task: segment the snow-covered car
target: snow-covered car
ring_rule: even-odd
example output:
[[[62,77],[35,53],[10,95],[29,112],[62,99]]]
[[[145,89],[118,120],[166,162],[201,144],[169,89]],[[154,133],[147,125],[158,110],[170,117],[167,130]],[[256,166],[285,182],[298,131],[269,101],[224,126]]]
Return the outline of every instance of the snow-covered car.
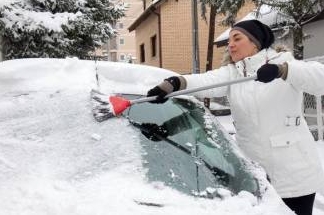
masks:
[[[293,214],[284,204],[266,178],[265,172],[255,163],[246,158],[231,138],[208,110],[196,98],[189,96],[180,96],[170,99],[164,104],[144,103],[133,105],[123,112],[122,116],[111,118],[99,123],[95,120],[92,112],[93,104],[90,98],[91,88],[109,94],[119,94],[129,99],[143,97],[148,89],[175,72],[153,67],[120,63],[69,59],[23,59],[0,62],[0,214],[42,214],[78,215],[121,214],[176,214],[180,215],[229,214],[251,215],[256,214],[275,214],[286,215]],[[142,134],[141,127],[143,123],[163,124],[167,121],[171,123],[176,132],[160,141],[153,141]]]

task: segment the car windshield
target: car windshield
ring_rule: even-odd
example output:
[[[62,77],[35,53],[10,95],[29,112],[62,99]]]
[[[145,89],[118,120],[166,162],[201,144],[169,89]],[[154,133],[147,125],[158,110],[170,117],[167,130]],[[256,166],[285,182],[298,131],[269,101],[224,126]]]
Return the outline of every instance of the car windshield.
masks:
[[[197,103],[184,98],[173,98],[162,104],[143,103],[134,105],[124,113],[135,126],[139,128],[142,123],[153,123],[159,125],[165,124],[167,129],[171,131],[171,135],[160,141],[153,141],[142,135],[142,139],[141,143],[143,148],[143,164],[147,171],[147,177],[149,181],[161,181],[167,185],[186,193],[199,196],[212,195],[218,195],[212,192],[220,188],[224,188],[236,193],[245,190],[257,195],[258,191],[258,185],[257,181],[247,169],[242,158],[241,158],[234,153],[229,140],[222,130],[217,127],[215,123],[211,123],[208,117],[212,117],[210,113],[206,111],[204,107]]]

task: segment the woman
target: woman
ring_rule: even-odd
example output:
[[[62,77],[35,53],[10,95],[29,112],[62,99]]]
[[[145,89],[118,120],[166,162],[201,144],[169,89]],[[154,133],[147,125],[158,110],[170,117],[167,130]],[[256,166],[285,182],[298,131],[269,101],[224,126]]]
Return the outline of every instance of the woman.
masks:
[[[159,85],[148,91],[148,96],[157,96],[156,104],[167,100],[163,97],[171,92],[187,88],[193,88],[218,82],[223,82],[257,74],[257,80],[201,92],[194,94],[203,97],[211,97],[228,96],[231,106],[231,110],[236,128],[236,139],[241,149],[251,158],[263,166],[269,176],[271,182],[283,200],[298,215],[311,215],[316,191],[319,187],[323,186],[323,179],[322,170],[318,157],[314,140],[303,117],[301,105],[304,92],[319,95],[324,95],[324,65],[316,62],[306,62],[295,60],[290,52],[277,52],[270,47],[274,41],[274,36],[270,28],[257,20],[249,20],[236,23],[230,31],[228,49],[231,60],[229,64],[223,66],[218,69],[201,74],[197,74],[169,77]]]

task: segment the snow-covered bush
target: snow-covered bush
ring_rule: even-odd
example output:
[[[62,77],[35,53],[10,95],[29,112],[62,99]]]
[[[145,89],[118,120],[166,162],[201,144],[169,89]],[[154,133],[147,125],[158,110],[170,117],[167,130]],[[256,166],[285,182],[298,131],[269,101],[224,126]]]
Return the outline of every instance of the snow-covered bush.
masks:
[[[24,0],[16,1],[12,0],[12,2],[6,4],[0,5],[0,33],[3,39],[2,43],[4,58],[8,59],[32,57],[57,57],[76,56],[82,59],[87,58],[90,52],[107,40],[116,34],[116,32],[113,27],[117,20],[124,16],[125,8],[125,3],[109,0]]]

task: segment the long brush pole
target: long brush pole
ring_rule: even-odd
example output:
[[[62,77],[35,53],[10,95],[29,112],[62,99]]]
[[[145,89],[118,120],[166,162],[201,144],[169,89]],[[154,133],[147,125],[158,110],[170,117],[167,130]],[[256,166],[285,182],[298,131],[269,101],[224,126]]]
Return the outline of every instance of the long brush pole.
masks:
[[[215,84],[206,86],[199,87],[191,89],[186,89],[178,91],[173,92],[165,96],[165,98],[168,98],[180,95],[183,95],[201,91],[210,89],[215,88],[224,87],[222,86],[227,86],[239,83],[246,82],[252,80],[256,80],[257,77],[255,76],[249,76],[251,77],[246,77],[238,79],[220,83]],[[147,102],[156,100],[157,96],[153,96],[151,97],[147,97],[131,100],[130,101],[131,105],[132,104]]]
[[[95,90],[91,90],[91,97],[94,103],[93,114],[96,120],[100,122],[112,117],[120,114],[130,106],[134,104],[152,101],[156,100],[158,96],[146,97],[132,100],[128,100],[122,97],[114,96],[110,96],[107,100],[107,96]],[[256,76],[250,76],[252,77],[247,77],[234,80],[215,84],[191,89],[187,89],[178,91],[168,94],[165,98],[173,97],[175,96],[188,94],[196,92],[230,85],[253,80],[256,80]]]

